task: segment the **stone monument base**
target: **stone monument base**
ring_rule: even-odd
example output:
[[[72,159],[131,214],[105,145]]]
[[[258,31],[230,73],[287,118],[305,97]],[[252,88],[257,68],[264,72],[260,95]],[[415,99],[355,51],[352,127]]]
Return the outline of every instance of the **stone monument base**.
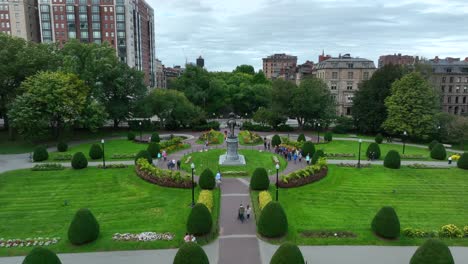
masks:
[[[246,165],[245,157],[242,155],[238,155],[238,159],[235,160],[227,159],[227,154],[223,154],[225,155],[220,155],[219,160],[219,165],[230,166],[241,166]]]

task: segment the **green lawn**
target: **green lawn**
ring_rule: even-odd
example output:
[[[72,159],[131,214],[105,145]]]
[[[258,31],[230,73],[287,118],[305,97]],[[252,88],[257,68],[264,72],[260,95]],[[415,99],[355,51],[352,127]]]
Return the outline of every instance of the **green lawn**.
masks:
[[[275,170],[275,166],[271,157],[274,155],[278,157],[280,161],[280,171],[284,170],[287,165],[286,161],[278,155],[268,152],[260,152],[257,150],[247,150],[245,149],[239,150],[239,153],[244,155],[246,160],[246,166],[218,166],[219,156],[226,153],[226,150],[222,149],[216,149],[205,152],[196,152],[188,154],[181,158],[182,164],[182,169],[188,172],[191,172],[190,165],[193,161],[196,167],[196,174],[198,175],[206,168],[210,168],[214,172],[218,171],[218,167],[222,172],[227,171],[246,171],[250,176],[255,169],[259,167],[263,167],[272,174]],[[184,163],[190,155],[192,158],[189,163]]]
[[[439,230],[441,226],[448,224],[454,224],[461,228],[468,225],[468,172],[456,168],[450,169],[411,169],[406,167],[399,170],[393,170],[378,166],[364,169],[346,168],[330,166],[329,175],[319,182],[298,188],[286,189],[280,189],[279,198],[287,213],[289,224],[289,232],[287,239],[303,245],[334,244],[419,245],[423,239],[411,239],[403,237],[398,241],[384,241],[375,237],[371,231],[370,224],[374,216],[382,206],[390,205],[394,207],[399,217],[402,229],[407,228],[417,228],[427,231]],[[306,238],[299,235],[302,230],[351,231],[359,236],[353,239],[319,238]],[[468,239],[446,239],[445,242],[451,245],[459,245],[468,246]],[[274,187],[270,186],[270,192],[274,198]]]
[[[186,220],[190,211],[189,204],[191,200],[191,189],[164,188],[145,182],[136,176],[133,167],[125,169],[105,169],[89,168],[82,170],[67,169],[63,171],[45,172],[33,172],[29,170],[19,170],[0,174],[0,218],[2,222],[0,229],[1,237],[8,239],[13,238],[24,239],[30,237],[61,237],[61,242],[48,248],[58,252],[72,252],[169,248],[177,247],[183,240],[186,228]],[[67,232],[69,224],[75,213],[80,208],[89,208],[100,222],[101,234],[97,241],[80,247],[72,246],[67,239]],[[112,235],[117,232],[122,233],[137,233],[146,231],[161,232],[173,232],[176,236],[173,241],[138,242],[117,242],[112,240]],[[25,254],[33,248],[0,248],[0,256]],[[215,205],[219,206],[219,191],[215,191]],[[213,217],[217,219],[219,209],[215,209]],[[64,200],[68,200],[68,206],[64,206]],[[197,188],[195,200],[199,191]]]

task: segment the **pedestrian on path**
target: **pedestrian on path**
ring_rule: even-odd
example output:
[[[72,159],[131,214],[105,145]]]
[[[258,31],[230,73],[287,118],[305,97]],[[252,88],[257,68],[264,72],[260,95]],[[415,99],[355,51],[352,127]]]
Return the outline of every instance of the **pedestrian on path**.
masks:
[[[450,155],[448,159],[448,164],[450,165],[452,162],[452,158]]]
[[[243,224],[244,220],[244,217],[245,209],[241,203],[240,206],[238,210],[238,218]]]
[[[271,144],[268,140],[267,147],[269,151],[271,148]]]
[[[250,219],[251,209],[250,205],[247,205],[246,210],[246,219],[249,220]]]
[[[220,187],[221,185],[221,174],[219,170],[218,171],[215,177],[217,187]]]
[[[264,150],[267,150],[267,142],[265,137],[264,144]]]
[[[187,232],[184,237],[184,242],[191,242],[191,237]]]
[[[308,166],[310,162],[310,157],[308,153],[307,155],[306,158],[306,162]]]
[[[177,170],[180,170],[181,166],[181,161],[179,160],[177,160]]]
[[[298,154],[299,163],[301,163],[302,159],[302,153],[299,149]]]
[[[164,149],[162,153],[162,155],[165,162],[167,159],[167,153]]]
[[[294,153],[293,160],[294,158],[294,164],[298,163],[297,162],[297,160],[298,156],[297,153]]]

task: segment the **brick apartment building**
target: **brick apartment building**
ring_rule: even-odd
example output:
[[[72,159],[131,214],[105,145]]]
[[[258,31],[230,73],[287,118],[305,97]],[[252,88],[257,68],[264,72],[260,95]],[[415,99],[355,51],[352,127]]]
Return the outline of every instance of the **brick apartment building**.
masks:
[[[419,62],[419,57],[417,56],[401,55],[401,53],[397,54],[391,55],[383,55],[379,57],[378,63],[378,67],[381,68],[384,66],[389,64],[407,66],[412,66]]]
[[[297,65],[297,56],[288,55],[284,54],[276,54],[266,57],[268,58],[263,58],[263,71],[267,79],[274,80],[272,79],[281,78],[291,80],[295,80],[295,69]]]
[[[10,35],[22,38],[29,41],[39,42],[40,36],[38,21],[37,0],[18,0],[14,1],[8,0],[0,0],[0,32]]]

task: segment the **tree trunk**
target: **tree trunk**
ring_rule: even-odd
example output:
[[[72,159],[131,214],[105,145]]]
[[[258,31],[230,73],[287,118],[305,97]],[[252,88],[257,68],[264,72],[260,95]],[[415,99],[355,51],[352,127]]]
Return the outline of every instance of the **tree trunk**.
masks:
[[[113,120],[114,124],[113,126],[116,130],[119,126],[120,120],[116,119]]]
[[[303,118],[300,118],[298,117],[296,118],[300,129],[303,129],[304,121],[303,123]]]

